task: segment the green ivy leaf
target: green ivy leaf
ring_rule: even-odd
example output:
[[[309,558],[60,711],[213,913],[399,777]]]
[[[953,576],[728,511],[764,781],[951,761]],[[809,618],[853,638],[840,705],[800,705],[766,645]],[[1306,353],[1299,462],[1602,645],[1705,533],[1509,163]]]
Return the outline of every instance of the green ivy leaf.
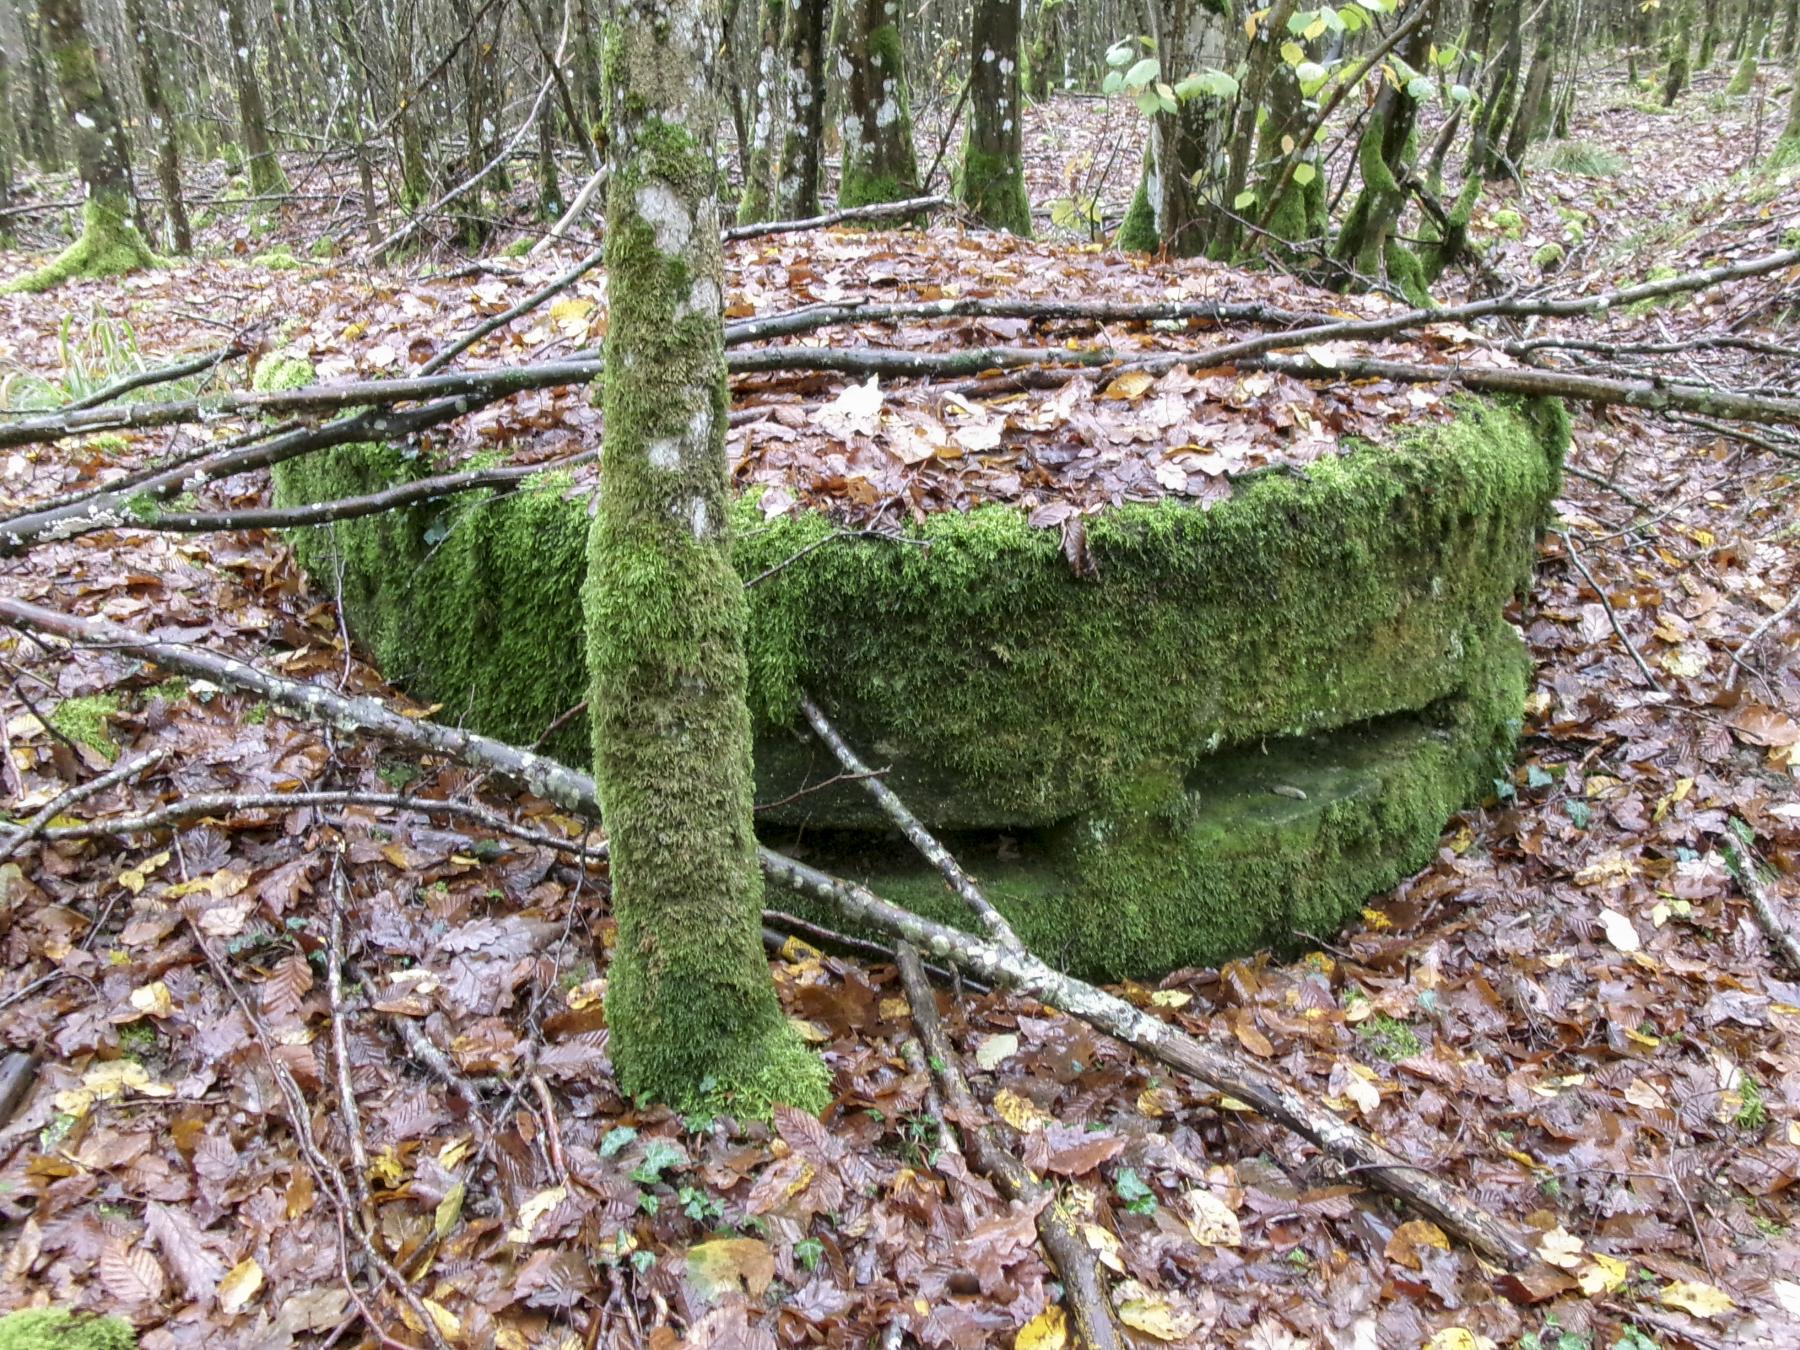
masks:
[[[1148,85],[1157,79],[1160,73],[1159,62],[1153,57],[1145,57],[1136,62],[1124,75],[1125,84],[1133,86]]]
[[[1234,198],[1233,209],[1240,212],[1245,210],[1257,202],[1257,193],[1251,189],[1245,189]]]
[[[1293,183],[1303,188],[1310,185],[1317,178],[1317,170],[1313,164],[1302,162],[1296,166],[1293,176]]]
[[[1290,40],[1283,43],[1280,52],[1285,63],[1291,67],[1300,65],[1306,59],[1304,48],[1298,43]]]

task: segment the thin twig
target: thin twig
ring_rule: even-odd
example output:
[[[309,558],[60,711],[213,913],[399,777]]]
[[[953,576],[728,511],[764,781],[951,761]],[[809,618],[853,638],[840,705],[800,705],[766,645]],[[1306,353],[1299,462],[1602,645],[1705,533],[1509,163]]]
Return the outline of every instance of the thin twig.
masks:
[[[72,786],[52,799],[15,830],[0,849],[0,864],[9,860],[29,841],[45,833],[49,822],[72,806],[134,777],[163,759],[166,751],[157,749],[119,765],[105,774],[87,783]]]
[[[1622,627],[1606,590],[1600,586],[1579,553],[1570,534],[1560,530],[1555,532],[1563,541],[1571,561],[1599,598],[1613,631],[1625,647],[1650,688],[1658,694],[1663,692],[1660,684],[1632,640]]]

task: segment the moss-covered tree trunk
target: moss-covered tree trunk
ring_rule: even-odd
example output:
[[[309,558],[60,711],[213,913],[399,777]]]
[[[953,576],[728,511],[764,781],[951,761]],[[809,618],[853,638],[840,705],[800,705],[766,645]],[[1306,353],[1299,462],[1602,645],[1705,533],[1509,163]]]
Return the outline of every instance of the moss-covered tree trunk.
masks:
[[[1116,239],[1121,248],[1148,251],[1162,249],[1175,256],[1195,256],[1209,251],[1224,219],[1218,199],[1232,122],[1230,102],[1203,93],[1182,101],[1176,113],[1158,113],[1151,118],[1142,180]],[[1157,48],[1164,83],[1172,85],[1197,72],[1233,67],[1229,43],[1239,24],[1232,0],[1163,0],[1155,11]]]
[[[1399,239],[1399,223],[1409,195],[1405,183],[1416,155],[1417,103],[1397,81],[1385,79],[1358,145],[1358,164],[1363,184],[1342,225],[1333,250],[1350,286],[1386,285],[1401,292],[1411,304],[1429,304],[1428,277],[1418,256]],[[1423,69],[1431,48],[1441,0],[1423,0],[1427,16],[1402,44],[1398,54],[1412,69]]]
[[[1768,164],[1769,170],[1778,171],[1800,165],[1800,61],[1796,61],[1792,74],[1790,98],[1787,119],[1782,133],[1777,141]]]
[[[1709,3],[1705,8],[1705,19],[1697,62],[1697,68],[1702,71],[1710,70],[1714,62],[1720,31],[1721,5],[1717,3]]]
[[[918,196],[919,174],[913,142],[909,98],[904,73],[901,0],[843,0],[843,32],[838,54],[844,92],[840,121],[842,153],[838,203],[842,209]]]
[[[783,135],[777,197],[780,217],[801,220],[819,214],[819,187],[825,106],[824,49],[827,0],[788,0],[783,40]]]
[[[36,164],[46,172],[58,172],[63,166],[57,142],[55,120],[51,112],[50,82],[44,57],[41,16],[26,16],[23,20],[26,51],[26,68],[28,88],[27,110],[23,125],[27,152]]]
[[[1693,0],[1682,0],[1676,19],[1662,90],[1663,107],[1670,107],[1689,84],[1693,43]]]
[[[232,76],[253,192],[259,196],[284,194],[288,191],[288,181],[270,140],[264,97],[255,64],[255,56],[244,15],[243,0],[223,0],[223,15],[230,47]]]
[[[133,222],[133,194],[124,138],[116,107],[103,81],[81,0],[40,0],[40,9],[58,89],[69,120],[85,197],[82,233],[74,244],[50,264],[10,284],[9,291],[44,291],[69,278],[114,275],[155,261]]]
[[[1749,94],[1754,87],[1758,69],[1759,53],[1766,40],[1769,22],[1767,16],[1759,13],[1755,17],[1755,21],[1739,62],[1725,91],[1729,96],[1741,96]]]
[[[1495,40],[1501,44],[1490,74],[1484,108],[1476,121],[1469,160],[1469,171],[1489,179],[1508,177],[1514,168],[1504,153],[1504,136],[1518,98],[1522,61],[1522,41],[1521,26],[1523,0],[1501,0],[1495,12]]]
[[[782,36],[788,8],[787,0],[761,0],[759,11],[759,44],[744,185],[737,212],[737,224],[756,223],[768,219],[776,206],[776,153],[781,133],[784,90]]]
[[[958,197],[978,220],[992,227],[1027,237],[1032,233],[1030,207],[1023,176],[1019,56],[1023,0],[974,0],[971,13],[970,117],[957,184]]]
[[[718,0],[619,0],[608,43],[609,153],[607,252],[609,320],[604,388],[603,476],[591,538],[585,599],[596,785],[611,848],[612,895],[619,933],[608,973],[607,1012],[617,1079],[627,1092],[689,1109],[762,1113],[778,1101],[817,1109],[825,1099],[824,1067],[800,1042],[778,1005],[760,939],[761,882],[752,827],[751,722],[746,700],[745,597],[729,555],[722,263],[713,140],[715,121],[708,70],[719,32]]]
[[[124,11],[132,41],[139,86],[157,149],[157,170],[162,209],[170,246],[177,254],[188,254],[191,250],[191,229],[182,196],[176,129],[165,94],[155,34],[148,21],[143,0],[125,0]]]
[[[1555,63],[1560,8],[1553,0],[1542,16],[1527,76],[1506,138],[1503,154],[1515,167],[1521,165],[1531,141],[1539,136]]]
[[[1067,45],[1064,11],[1069,0],[1040,0],[1035,10],[1034,33],[1029,50],[1029,60],[1026,64],[1027,91],[1033,99],[1041,102],[1048,99],[1056,89],[1061,88],[1066,77]]]

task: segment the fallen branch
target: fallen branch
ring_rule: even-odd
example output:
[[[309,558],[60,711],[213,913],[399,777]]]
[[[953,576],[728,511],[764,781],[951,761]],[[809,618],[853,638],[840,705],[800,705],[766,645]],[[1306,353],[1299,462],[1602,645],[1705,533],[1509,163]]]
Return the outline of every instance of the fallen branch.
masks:
[[[527,253],[528,258],[536,257],[542,252],[563,239],[565,233],[586,210],[593,198],[605,181],[607,171],[604,165],[592,173],[562,216],[555,223],[547,234],[534,243]]]
[[[1800,978],[1800,940],[1776,910],[1763,886],[1755,856],[1727,840],[1726,852],[1735,865],[1730,869],[1773,948],[1783,957],[1791,972]]]
[[[1331,1114],[1257,1066],[1200,1041],[1112,996],[1052,969],[1037,958],[912,914],[859,887],[766,848],[757,850],[765,875],[981,976],[1076,1016],[1175,1069],[1239,1100],[1304,1137],[1343,1166],[1434,1219],[1444,1230],[1485,1255],[1517,1267],[1530,1260],[1530,1249],[1510,1227],[1439,1180],[1430,1171],[1408,1164],[1362,1131]],[[594,780],[590,776],[504,743],[403,715],[372,698],[350,698],[188,647],[156,641],[115,624],[69,616],[0,596],[0,619],[30,630],[122,650],[168,669],[254,692],[288,713],[511,776],[568,811],[599,817]]]
[[[1607,592],[1598,582],[1582,558],[1571,536],[1566,530],[1554,531],[1563,542],[1571,561],[1590,588],[1596,592],[1613,631],[1627,650],[1649,687],[1658,694],[1663,692],[1660,684],[1632,640],[1622,627]]]
[[[1007,1200],[1035,1209],[1038,1234],[1062,1282],[1064,1301],[1075,1331],[1075,1344],[1094,1350],[1111,1350],[1121,1344],[1103,1288],[1096,1257],[1079,1224],[1051,1188],[1038,1181],[1019,1158],[1007,1150],[971,1092],[938,1015],[936,997],[913,946],[903,942],[898,945],[899,971],[919,1036],[946,1099],[949,1114],[958,1122],[965,1152]]]
[[[780,910],[764,909],[762,913],[764,947],[776,956],[787,955],[789,940],[796,938],[816,950],[833,949],[866,961],[895,964],[898,957],[893,949],[867,939],[829,929]],[[934,979],[947,986],[959,987],[979,995],[991,992],[991,987],[978,980],[962,976],[953,969],[925,962],[924,969]]]
[[[340,1124],[346,1134],[352,1162],[351,1177],[361,1219],[366,1225],[374,1215],[367,1180],[369,1164],[354,1090],[348,1046],[342,975],[347,958],[344,933],[344,916],[349,897],[340,854],[332,858],[331,894],[326,969],[332,1057],[341,1118]]]
[[[837,758],[848,775],[861,784],[879,807],[924,857],[936,867],[952,891],[964,902],[993,940],[1010,951],[1021,954],[1025,948],[1012,927],[948,851],[898,797],[856,754],[811,697],[801,694],[800,707],[815,732]]]
[[[175,828],[193,820],[232,817],[238,813],[352,807],[443,815],[475,822],[487,830],[568,855],[593,859],[598,857],[595,846],[523,827],[495,812],[474,803],[391,794],[341,790],[276,793],[202,794],[172,802],[154,811],[132,816],[103,818],[80,824],[50,827],[41,831],[42,837],[52,841],[119,837]]]
[[[64,404],[58,411],[75,412],[108,403],[124,394],[143,388],[170,382],[211,371],[227,360],[246,354],[249,349],[242,341],[235,341],[224,348],[165,366],[148,369],[120,378],[83,397]]]
[[[1750,653],[1761,639],[1770,631],[1800,610],[1800,588],[1782,607],[1759,624],[1744,640],[1735,651],[1729,653],[1734,664],[1747,674],[1755,675],[1744,659],[1744,654]],[[1726,682],[1729,689],[1735,681],[1734,677]]]
[[[53,798],[19,826],[15,827],[0,849],[0,864],[8,861],[31,840],[45,833],[50,822],[72,806],[134,777],[163,759],[165,751],[158,749],[120,764],[103,775],[89,782],[72,786]]]
[[[583,257],[575,266],[532,294],[475,327],[421,367],[420,375],[430,375],[444,368],[459,355],[489,335],[527,313],[531,312],[548,300],[565,290],[604,261],[604,248],[596,248]]]
[[[105,620],[79,618],[0,595],[0,620],[38,633],[54,635],[76,643],[120,651],[179,674],[209,680],[225,688],[251,693],[288,715],[350,731],[363,731],[426,753],[485,768],[513,778],[538,795],[570,811],[597,817],[593,780],[550,759],[469,732],[401,714],[375,698],[343,696],[319,685],[289,679],[191,645],[161,641]]]
[[[989,980],[1074,1015],[1166,1065],[1240,1101],[1305,1138],[1344,1167],[1428,1216],[1446,1231],[1485,1256],[1517,1268],[1531,1260],[1531,1250],[1511,1227],[1451,1188],[1428,1169],[1410,1165],[1355,1126],[1350,1125],[1261,1069],[1229,1052],[1204,1043],[1116,997],[1054,970],[1033,955],[1010,953],[997,944],[923,918],[884,901],[857,884],[830,875],[762,847],[758,852],[766,876],[832,905],[857,922],[872,925]]]
[[[726,243],[781,233],[808,231],[842,224],[920,215],[950,205],[949,199],[936,195],[917,197],[844,209],[807,218],[753,223],[727,228],[721,231],[721,237]]]

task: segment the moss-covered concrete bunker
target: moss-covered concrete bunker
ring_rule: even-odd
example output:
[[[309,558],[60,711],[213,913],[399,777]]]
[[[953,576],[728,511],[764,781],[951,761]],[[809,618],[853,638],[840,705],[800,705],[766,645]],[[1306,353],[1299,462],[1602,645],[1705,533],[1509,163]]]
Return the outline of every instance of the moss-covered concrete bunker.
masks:
[[[934,873],[908,855],[854,784],[814,790],[838,769],[829,752],[803,732],[796,698],[808,690],[926,823],[950,836],[1029,943],[1074,971],[1096,977],[1146,976],[1332,930],[1369,895],[1413,873],[1431,857],[1446,819],[1503,773],[1521,713],[1529,662],[1502,609],[1526,585],[1567,440],[1560,404],[1468,402],[1452,420],[1310,464],[1303,474],[1259,476],[1207,511],[1173,502],[1118,507],[1092,518],[1086,536],[1099,576],[1075,576],[1054,530],[1031,529],[1019,509],[995,506],[929,518],[912,533],[929,545],[838,538],[781,567],[835,528],[813,511],[764,521],[753,500],[741,502],[734,561],[752,586],[749,648],[762,830],[919,908],[958,923],[965,918]],[[551,473],[508,493],[481,493],[304,531],[293,543],[314,576],[339,579],[351,629],[389,678],[443,707],[439,716],[515,742],[534,743],[586,694],[580,596],[588,534],[587,490]],[[399,447],[354,445],[279,466],[276,498],[287,505],[358,495],[439,470]],[[586,731],[574,718],[547,743],[553,753],[586,764]],[[258,374],[264,386],[306,381],[305,363],[271,359]]]

